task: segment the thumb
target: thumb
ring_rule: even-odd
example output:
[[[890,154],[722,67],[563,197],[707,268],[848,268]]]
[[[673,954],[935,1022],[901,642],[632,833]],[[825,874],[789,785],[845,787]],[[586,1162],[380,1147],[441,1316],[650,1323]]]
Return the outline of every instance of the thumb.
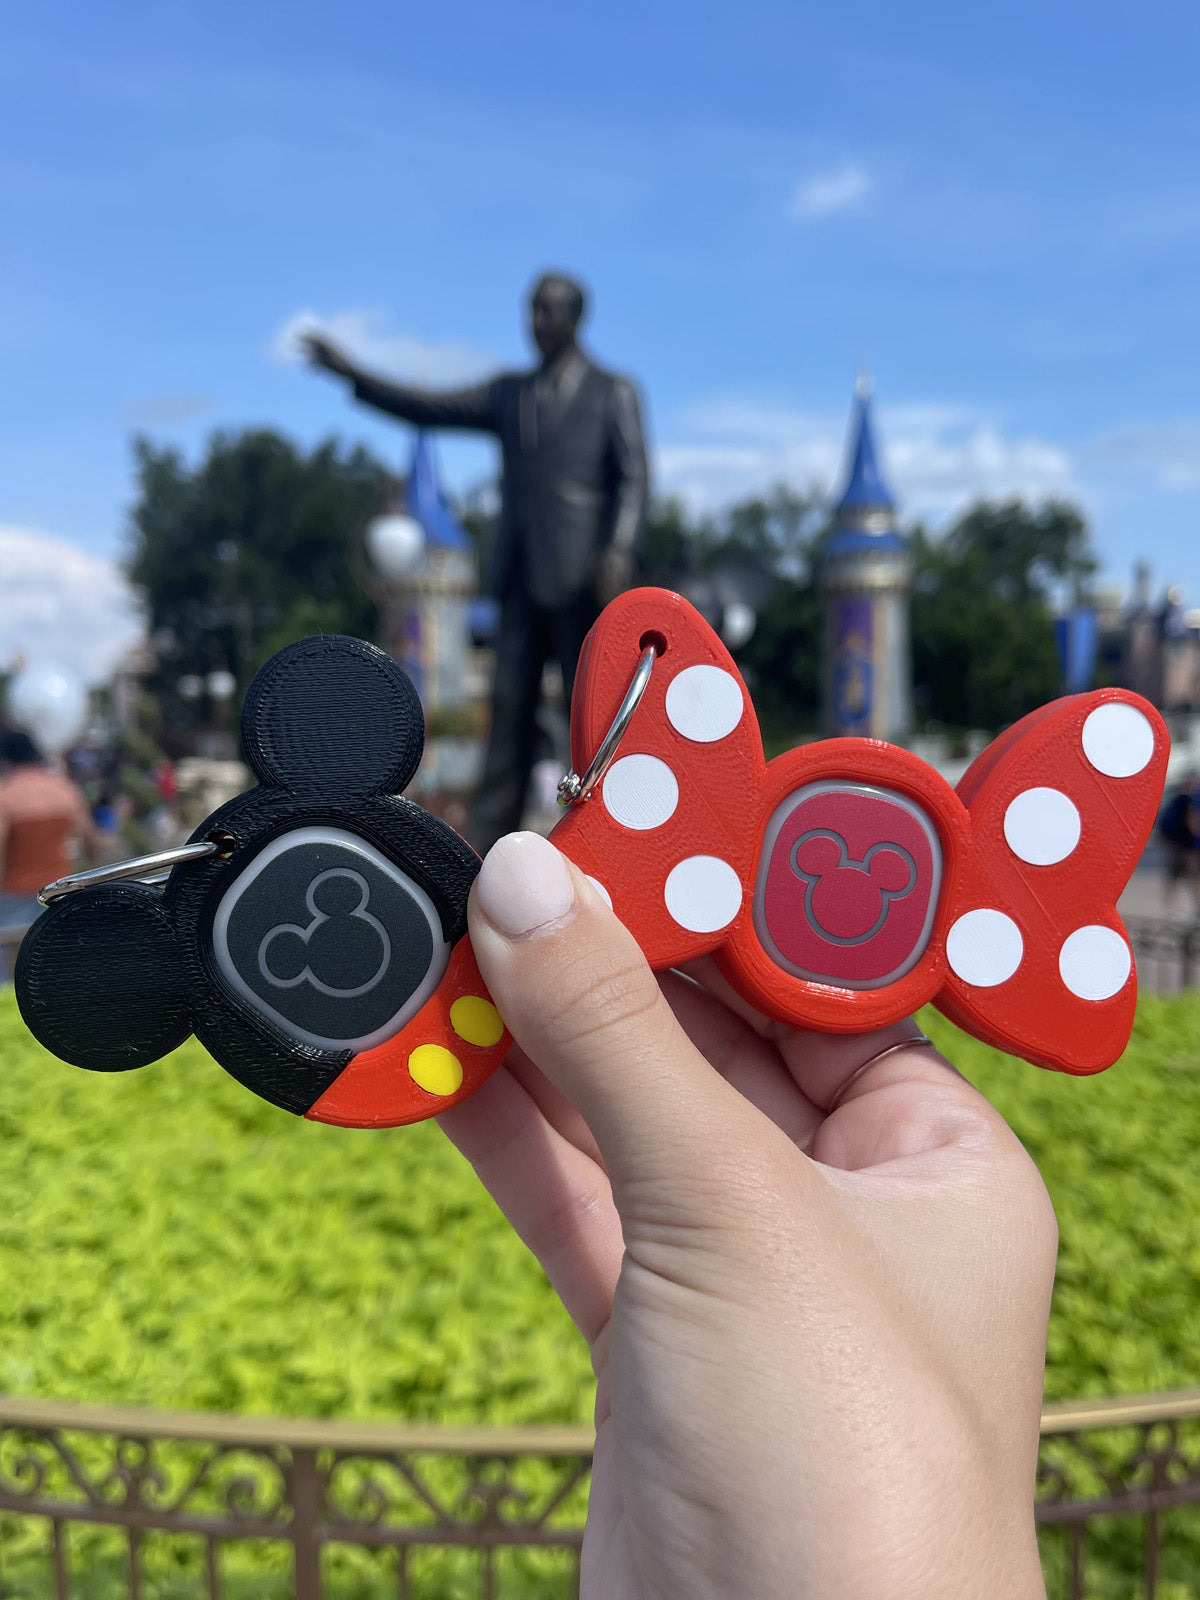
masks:
[[[595,1138],[623,1215],[630,1184],[649,1194],[713,1181],[716,1152],[745,1172],[747,1154],[779,1131],[713,1069],[684,1034],[633,936],[613,914],[586,877],[547,840],[529,832],[505,836],[489,851],[473,888],[469,911],[471,937],[481,972],[511,1033],[532,1061],[578,1107]]]

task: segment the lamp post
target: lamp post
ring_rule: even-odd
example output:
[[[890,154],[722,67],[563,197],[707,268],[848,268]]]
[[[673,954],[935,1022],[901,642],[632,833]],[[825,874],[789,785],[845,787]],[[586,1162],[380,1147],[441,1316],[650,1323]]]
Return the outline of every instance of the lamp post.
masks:
[[[365,536],[366,551],[373,575],[379,580],[379,592],[384,648],[407,670],[424,704],[426,691],[422,619],[416,582],[425,556],[425,534],[419,522],[401,509],[391,509],[369,523]]]

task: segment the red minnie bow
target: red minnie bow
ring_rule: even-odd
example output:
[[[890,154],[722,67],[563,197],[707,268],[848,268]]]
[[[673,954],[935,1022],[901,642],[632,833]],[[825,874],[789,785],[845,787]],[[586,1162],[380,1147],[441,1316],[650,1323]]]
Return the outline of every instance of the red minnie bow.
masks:
[[[1169,748],[1166,726],[1151,705],[1124,690],[1105,689],[1056,701],[1013,725],[978,758],[954,791],[932,768],[902,748],[864,739],[836,739],[804,746],[766,763],[751,699],[725,646],[694,609],[677,595],[643,588],[610,604],[583,647],[572,716],[573,762],[581,772],[611,724],[646,643],[659,649],[651,679],[605,778],[590,800],[575,804],[553,833],[554,842],[597,883],[658,970],[711,953],[728,980],[761,1010],[793,1024],[842,1033],[880,1027],[931,1001],[969,1033],[1040,1064],[1074,1073],[1096,1072],[1116,1060],[1129,1038],[1137,995],[1132,953],[1115,904],[1149,837],[1161,797]]]

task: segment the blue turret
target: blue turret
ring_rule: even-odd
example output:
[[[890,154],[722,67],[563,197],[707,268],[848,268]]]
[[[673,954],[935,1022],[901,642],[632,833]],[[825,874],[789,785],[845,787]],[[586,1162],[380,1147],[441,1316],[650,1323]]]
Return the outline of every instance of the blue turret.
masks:
[[[827,733],[902,740],[911,729],[911,700],[908,623],[908,595],[911,579],[908,542],[895,525],[896,502],[886,479],[876,441],[870,384],[861,379],[856,387],[843,483],[819,551],[821,584],[826,598],[825,723]]]
[[[882,471],[875,440],[871,405],[872,391],[869,381],[860,379],[857,385],[851,423],[846,484],[838,500],[835,515],[840,522],[847,522],[864,512],[881,512],[894,513],[896,503]]]
[[[861,378],[857,384],[845,461],[844,486],[836,500],[830,529],[824,541],[826,559],[886,548],[907,549],[906,543],[895,527],[896,501],[884,475],[876,442],[871,385]]]
[[[422,526],[428,546],[434,549],[448,549],[470,554],[472,549],[471,540],[447,504],[440,482],[429,437],[425,431],[418,431],[415,437],[407,484],[406,501],[408,513]]]

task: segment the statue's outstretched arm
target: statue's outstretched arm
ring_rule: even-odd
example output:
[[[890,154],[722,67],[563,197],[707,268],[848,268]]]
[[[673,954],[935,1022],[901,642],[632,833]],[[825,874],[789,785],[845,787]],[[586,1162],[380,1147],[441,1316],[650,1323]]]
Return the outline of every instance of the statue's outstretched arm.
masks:
[[[496,385],[494,380],[454,390],[434,391],[392,383],[357,371],[352,378],[355,397],[364,403],[419,427],[462,429],[487,432],[498,432]]]
[[[332,340],[311,331],[302,337],[302,347],[310,364],[352,383],[356,399],[420,427],[442,427],[498,432],[498,379],[455,390],[431,391],[390,382],[363,372]]]

